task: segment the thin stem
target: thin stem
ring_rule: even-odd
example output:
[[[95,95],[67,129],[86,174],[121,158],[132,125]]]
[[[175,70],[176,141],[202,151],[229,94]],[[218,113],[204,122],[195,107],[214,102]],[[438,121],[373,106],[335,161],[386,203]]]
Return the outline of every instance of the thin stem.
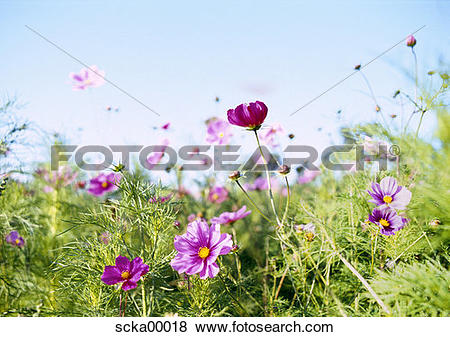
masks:
[[[142,287],[141,291],[142,299],[142,311],[144,318],[146,315],[146,308],[145,291],[144,282],[142,282]]]
[[[327,240],[336,254],[339,258],[344,264],[360,281],[369,292],[375,300],[386,313],[390,315],[391,313],[389,309],[361,274],[352,266],[350,262],[345,259],[341,254],[335,244],[331,239],[325,229],[325,225],[322,223],[321,229]],[[309,212],[301,202],[301,206],[306,213],[311,217],[318,219],[314,215]],[[319,218],[318,221],[322,222]]]
[[[278,216],[275,206],[274,201],[271,184],[270,175],[267,161],[264,156],[260,143],[259,138],[257,132],[257,130],[254,130],[255,135],[257,142],[258,147],[265,166],[266,175],[268,186],[268,194],[273,212],[276,218],[277,223],[280,228],[282,225]]]
[[[231,293],[228,288],[220,273],[220,271],[218,275],[219,277],[219,278],[222,282],[227,293],[240,308],[244,311],[247,316],[251,316],[250,315],[248,312],[239,302]]]
[[[259,208],[251,198],[249,195],[242,186],[238,180],[235,181],[240,188],[243,192],[244,194],[251,203],[264,219],[268,221],[269,223],[273,222],[266,216],[265,216]]]
[[[415,100],[417,103],[417,99],[418,81],[418,67],[417,56],[415,52],[413,46],[411,49],[414,57],[415,71]]]
[[[283,215],[282,222],[284,225],[288,211],[290,203],[290,188],[287,176],[285,176],[285,178],[287,189],[287,200],[284,213]]]
[[[413,246],[424,236],[426,236],[426,232],[423,232],[421,236],[420,236],[411,244],[400,254],[393,260],[393,264],[394,263],[407,251]]]

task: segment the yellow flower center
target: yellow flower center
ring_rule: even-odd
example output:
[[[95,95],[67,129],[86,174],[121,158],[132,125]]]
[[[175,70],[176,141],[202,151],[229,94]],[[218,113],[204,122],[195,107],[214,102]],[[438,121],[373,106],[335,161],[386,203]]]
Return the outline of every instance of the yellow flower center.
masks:
[[[20,242],[19,238],[18,240],[17,238],[15,241],[15,244],[19,244]]]
[[[199,250],[198,254],[200,258],[204,259],[208,257],[210,252],[210,251],[207,247],[203,247]]]
[[[307,234],[306,232],[306,237],[308,241],[312,241],[314,238],[314,233],[308,232]]]
[[[389,204],[390,203],[392,202],[392,197],[390,196],[384,196],[383,199],[384,202]]]
[[[224,133],[222,132],[221,133],[220,132],[218,136],[220,137],[218,138],[223,138],[224,137]]]
[[[108,187],[108,183],[106,182],[104,182],[100,185],[104,188],[107,188]]]
[[[382,218],[379,222],[383,227],[387,227],[391,225],[390,224],[387,220],[383,219]]]
[[[214,193],[212,197],[213,200],[217,200],[219,197],[220,196],[216,193]]]
[[[126,280],[130,277],[130,273],[127,271],[123,272],[121,275],[122,279]]]

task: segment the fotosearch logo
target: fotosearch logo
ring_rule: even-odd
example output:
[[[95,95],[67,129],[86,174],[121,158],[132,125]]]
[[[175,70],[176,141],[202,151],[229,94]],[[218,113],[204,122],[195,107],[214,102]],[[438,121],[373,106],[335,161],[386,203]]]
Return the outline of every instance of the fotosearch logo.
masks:
[[[319,171],[318,167],[313,164],[319,160],[319,152],[315,147],[307,145],[289,145],[279,154],[274,154],[265,146],[257,147],[250,156],[244,162],[243,157],[239,152],[241,145],[184,145],[177,150],[167,145],[152,145],[148,146],[140,145],[87,145],[83,146],[73,145],[52,145],[51,150],[51,170],[58,170],[59,164],[73,159],[77,167],[86,171],[101,171],[114,165],[114,154],[119,154],[121,164],[127,171],[130,167],[130,159],[132,155],[137,155],[140,166],[145,169],[153,171],[167,171],[176,166],[186,171],[205,171],[211,169],[218,172],[239,170],[246,171],[261,172],[265,171],[265,162],[270,171],[278,171],[284,164],[288,167],[301,166],[311,171]],[[379,170],[386,170],[388,161],[399,160],[400,154],[400,148],[396,145],[389,146],[384,144],[378,144],[378,151],[364,152],[364,145],[354,144],[345,144],[326,147],[320,154],[320,163],[326,168],[333,171],[363,171],[367,162],[377,162]],[[84,159],[94,155],[103,157],[102,162],[90,163]]]

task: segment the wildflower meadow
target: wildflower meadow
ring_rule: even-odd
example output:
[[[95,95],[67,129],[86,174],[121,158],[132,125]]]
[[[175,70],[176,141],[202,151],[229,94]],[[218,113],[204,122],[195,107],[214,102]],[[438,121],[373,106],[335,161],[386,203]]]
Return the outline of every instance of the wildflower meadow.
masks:
[[[204,122],[200,128],[180,127],[190,133],[189,149],[180,149],[179,137],[180,123],[176,118],[156,123],[151,131],[159,134],[143,146],[118,150],[111,147],[82,150],[60,132],[51,134],[21,116],[23,98],[5,97],[0,106],[0,315],[8,317],[24,316],[137,317],[424,317],[447,317],[450,313],[449,272],[450,212],[450,118],[448,104],[448,63],[420,73],[421,38],[418,33],[406,36],[396,48],[409,65],[407,84],[393,91],[378,86],[376,95],[363,65],[355,65],[351,71],[360,78],[359,87],[370,99],[363,113],[371,117],[362,123],[329,118],[339,129],[339,134],[330,141],[326,150],[306,149],[295,150],[295,146],[313,145],[298,141],[305,129],[314,127],[306,123],[292,123],[282,117],[276,104],[261,93],[223,105],[217,96],[215,108],[205,120],[192,113],[188,118]],[[60,85],[75,95],[95,97],[96,93],[109,85],[108,68],[97,61],[95,66],[72,65]],[[102,101],[104,116],[120,115],[120,108]],[[101,152],[104,158],[89,166],[87,158],[94,152]],[[237,156],[233,145],[248,144],[250,150]],[[43,147],[46,159],[28,160]],[[385,109],[382,97],[388,97],[391,108]],[[423,124],[434,120],[432,127],[424,129]],[[102,120],[96,124],[101,133]]]

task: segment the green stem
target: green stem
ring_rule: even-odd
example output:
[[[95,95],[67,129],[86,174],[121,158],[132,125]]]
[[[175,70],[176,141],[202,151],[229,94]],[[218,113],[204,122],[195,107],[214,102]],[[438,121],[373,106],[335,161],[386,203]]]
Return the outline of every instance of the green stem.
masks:
[[[288,211],[290,203],[290,188],[287,176],[285,176],[285,178],[287,189],[287,200],[285,210],[283,215],[282,222],[284,225]]]
[[[271,184],[270,178],[270,174],[268,168],[268,164],[265,158],[262,150],[257,132],[257,130],[254,130],[255,135],[257,142],[258,147],[265,166],[266,175],[268,186],[268,194],[273,212],[276,218],[277,223],[280,228],[282,225],[278,216],[275,206],[274,201]]]
[[[142,296],[142,313],[143,317],[146,317],[146,306],[145,293],[145,289],[144,282],[142,282],[141,294]]]
[[[273,222],[266,216],[265,216],[259,208],[251,198],[249,195],[242,186],[238,180],[236,180],[237,185],[238,185],[243,192],[244,194],[251,203],[264,219],[268,221],[269,223]]]

